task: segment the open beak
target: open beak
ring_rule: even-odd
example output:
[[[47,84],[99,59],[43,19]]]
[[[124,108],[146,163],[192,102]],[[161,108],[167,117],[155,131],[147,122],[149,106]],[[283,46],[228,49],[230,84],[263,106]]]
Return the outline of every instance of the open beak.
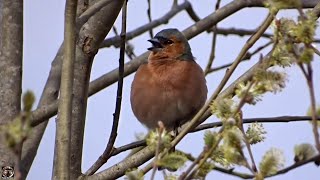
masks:
[[[162,44],[160,42],[157,38],[153,38],[149,40],[148,40],[151,44],[152,42],[152,47],[148,48],[148,50],[153,51],[157,51],[162,48],[163,48]]]

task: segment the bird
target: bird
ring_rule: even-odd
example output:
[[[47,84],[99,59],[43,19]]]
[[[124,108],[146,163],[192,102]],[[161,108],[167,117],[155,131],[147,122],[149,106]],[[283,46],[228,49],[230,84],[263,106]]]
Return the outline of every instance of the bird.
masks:
[[[207,89],[205,76],[202,69],[196,62],[187,39],[178,29],[172,28],[169,29],[164,29],[157,33],[152,39],[148,40],[152,45],[148,50],[150,51],[147,63],[140,65],[134,77],[131,88],[130,98],[132,110],[137,119],[149,129],[153,130],[157,128],[160,120],[167,131],[176,130],[190,120],[199,111],[206,101],[207,95]]]

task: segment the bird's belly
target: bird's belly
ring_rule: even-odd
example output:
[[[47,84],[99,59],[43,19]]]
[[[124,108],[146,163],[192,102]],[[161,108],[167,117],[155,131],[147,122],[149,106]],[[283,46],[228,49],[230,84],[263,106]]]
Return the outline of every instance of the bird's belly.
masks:
[[[149,128],[153,129],[158,126],[158,121],[162,121],[165,126],[168,130],[172,130],[172,128],[187,120],[186,117],[190,112],[190,108],[187,107],[191,105],[184,99],[183,93],[185,93],[183,89],[174,89],[176,90],[165,88],[157,88],[158,90],[163,89],[160,91],[153,91],[152,89],[148,89],[148,91],[141,91],[139,92],[141,96],[145,97],[144,99],[143,106],[140,105],[136,111],[145,112],[145,114],[141,113],[136,113],[136,115],[140,121],[144,124]],[[148,108],[147,109],[142,108]]]

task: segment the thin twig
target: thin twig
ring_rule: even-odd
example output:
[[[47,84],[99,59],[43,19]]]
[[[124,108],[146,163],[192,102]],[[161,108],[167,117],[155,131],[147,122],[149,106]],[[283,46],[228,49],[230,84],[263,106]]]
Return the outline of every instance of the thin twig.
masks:
[[[125,52],[126,54],[130,59],[131,60],[136,57],[136,56],[133,50],[134,50],[133,46],[128,42],[130,41],[126,41],[125,46],[126,46],[125,48]],[[112,26],[114,27],[112,28],[115,35],[120,37],[117,29],[116,26]]]
[[[248,124],[257,122],[260,123],[283,123],[296,122],[311,121],[313,117],[309,116],[278,116],[280,117],[276,117],[256,118],[249,118],[243,119],[243,124]],[[114,156],[126,151],[129,150],[140,147],[145,146],[146,146],[146,141],[144,140],[139,140],[113,149],[110,156]],[[198,132],[200,131],[213,128],[222,126],[222,122],[220,120],[219,122],[209,123],[200,125],[196,128],[189,133],[192,133]],[[320,117],[317,117],[317,120],[320,120]]]
[[[298,62],[298,65],[302,72],[305,78],[309,77],[308,76],[308,74],[305,68],[302,63]]]
[[[204,71],[204,74],[207,75],[209,74],[209,70],[211,70],[212,65],[215,58],[215,51],[216,47],[215,49],[216,45],[217,33],[213,33],[212,43],[211,48],[211,50],[208,62]],[[216,28],[215,26],[214,28]]]
[[[315,141],[316,147],[319,153],[320,153],[320,144],[318,128],[318,122],[316,116],[317,116],[316,107],[316,102],[314,89],[313,80],[313,71],[312,66],[309,62],[307,65],[308,75],[306,78],[309,89],[311,103],[311,107],[312,119],[313,130]]]
[[[312,162],[316,162],[320,160],[320,154],[317,155],[312,157],[311,158],[304,161],[299,161],[295,163],[290,166],[287,167],[280,170],[276,173],[273,175],[272,175],[266,177],[272,177],[277,175],[284,174],[294,169],[309,163]]]
[[[123,88],[124,68],[124,60],[126,36],[126,28],[127,8],[127,1],[125,1],[122,8],[122,26],[121,33],[120,35],[122,40],[121,41],[120,53],[119,62],[119,78],[117,90],[116,103],[115,111],[113,115],[113,123],[112,128],[107,146],[102,156],[99,157],[99,158],[91,167],[86,173],[87,175],[91,175],[99,169],[103,164],[107,162],[113,149],[113,148],[117,135],[119,120],[121,110],[122,94]]]
[[[253,176],[251,174],[247,174],[235,171],[234,172],[234,168],[226,169],[215,165],[213,168],[214,170],[227,174],[231,175],[245,179],[252,178]],[[177,150],[181,153],[185,155],[188,159],[189,160],[193,162],[197,159],[191,155],[193,154],[188,154],[182,151]]]
[[[183,180],[186,179],[187,176],[194,168],[200,161],[208,151],[208,147],[204,147],[203,151],[202,151],[198,157],[193,159],[192,161],[193,161],[191,165],[189,166],[185,172],[181,173],[180,178],[179,176],[179,180]]]
[[[273,177],[282,174],[284,174],[292,170],[307,164],[313,162],[318,162],[320,159],[320,154],[319,154],[312,157],[311,158],[304,161],[300,161],[293,164],[278,171],[275,174],[267,176],[264,178]],[[234,172],[233,169],[232,169],[225,171],[226,170],[222,168],[218,170],[217,167],[213,168],[219,171],[227,174],[232,175],[245,179],[253,179],[255,177],[254,175],[244,174],[238,172]]]
[[[239,103],[239,104],[234,112],[233,116],[231,117],[235,117],[235,116],[240,113],[240,127],[239,127],[243,134],[245,138],[245,143],[247,146],[252,162],[254,168],[251,167],[248,162],[246,158],[244,158],[245,166],[246,167],[253,173],[257,172],[256,171],[256,168],[251,151],[250,146],[247,140],[246,135],[243,129],[243,125],[242,116],[240,111],[247,101],[247,97],[249,92],[251,88],[254,84],[256,82],[252,81],[251,81],[249,85],[249,86],[244,93],[244,95],[241,99]],[[241,153],[243,156],[243,153],[241,149]]]
[[[213,169],[226,174],[231,175],[244,179],[251,179],[254,177],[250,174],[243,173],[235,171],[234,172],[234,168],[229,169],[225,169],[217,166],[216,165]]]
[[[296,122],[307,121],[311,121],[313,117],[309,116],[279,116],[277,117],[258,118],[251,118],[243,119],[243,123],[246,124],[257,122],[260,123],[283,123]],[[200,125],[192,131],[190,132],[197,132],[203,130],[222,126],[222,122],[216,122],[212,123],[209,123],[201,125]],[[320,120],[320,117],[317,117],[317,120]]]
[[[217,33],[213,31],[213,35],[212,40],[211,50],[208,62],[206,67],[204,71],[205,75],[207,75],[209,70],[211,69],[213,62],[215,58],[216,43],[217,37]],[[215,12],[218,8],[219,10],[221,0],[217,0],[215,7]],[[213,29],[217,29],[218,25],[217,27],[218,24],[216,24],[213,28]]]
[[[118,154],[126,151],[129,150],[140,147],[145,146],[146,146],[146,141],[144,140],[140,140],[138,141],[137,141],[121,146],[117,148],[114,148],[113,151],[112,151],[110,156],[114,156]]]
[[[147,0],[148,4],[148,7],[147,12],[149,23],[152,22],[151,13],[151,0]],[[153,29],[152,27],[149,31],[150,38],[153,38]]]
[[[320,52],[317,48],[312,45],[310,45],[310,46],[317,55],[320,56]],[[320,4],[320,3],[319,2],[319,4]]]
[[[252,151],[251,146],[248,140],[248,138],[244,130],[243,124],[243,120],[241,116],[240,121],[241,119],[241,124],[240,129],[244,137],[244,141],[246,145],[251,161],[252,165],[251,169],[252,169],[254,173],[257,173],[257,167],[255,163],[254,157]]]
[[[235,28],[231,27],[233,28],[220,28],[210,30],[213,31],[219,34],[220,35],[228,36],[229,35],[236,35],[241,37],[246,36],[250,36],[256,33],[256,29],[247,29]],[[264,38],[272,39],[273,35],[274,34],[268,33],[264,33],[260,36]]]
[[[245,132],[243,126],[243,121],[242,114],[241,114],[239,119],[240,121],[239,128],[241,131],[244,137],[244,141],[246,145],[251,160],[252,166],[249,166],[249,164],[246,159],[245,162],[246,160],[246,165],[249,170],[253,173],[256,173],[257,171],[256,165],[254,159],[252,152],[251,147]],[[246,101],[246,99],[248,95],[249,91],[251,88],[255,83],[254,81],[251,81],[248,88],[247,89],[244,96],[241,100],[240,105],[241,105],[243,106]],[[242,109],[239,109],[239,113],[240,111]],[[240,106],[238,107],[242,108]]]
[[[236,35],[241,37],[251,35],[255,33],[257,31],[253,29],[249,29],[233,28],[220,28],[222,27],[215,29],[211,29],[211,31],[213,31],[219,34],[220,35],[228,36],[229,35]],[[272,38],[274,35],[270,33],[263,33],[261,36],[261,37],[269,39],[273,39]],[[314,39],[313,43],[320,43],[320,39]]]
[[[186,10],[190,18],[195,22],[196,22],[200,21],[201,17],[200,19],[199,17],[195,12],[191,4],[189,4],[191,5],[187,7]]]
[[[175,8],[178,4],[178,0],[173,0],[172,8]]]
[[[191,178],[191,175],[195,174],[202,166],[212,154],[221,141],[223,136],[222,135],[224,128],[224,126],[222,126],[219,131],[218,135],[219,135],[218,139],[215,143],[205,154],[203,158],[201,158],[199,165],[192,171],[184,173],[190,176],[185,176],[187,180],[188,179]],[[234,111],[231,117],[234,118],[239,114],[242,108],[246,102],[247,100],[247,96],[249,92],[249,91],[254,83],[255,82],[251,82],[246,90],[237,107]],[[253,173],[254,173],[253,169],[249,166],[249,164],[245,159],[245,166]],[[200,156],[202,153],[198,156],[197,160],[198,159],[200,159]],[[184,177],[181,177],[181,179],[184,179]],[[241,154],[243,154],[242,152]]]
[[[259,47],[252,52],[250,53],[251,52],[247,52],[243,59],[240,61],[243,62],[251,59],[251,57],[258,53],[262,50],[264,49],[273,43],[274,42],[270,41],[269,42]],[[227,63],[229,64],[222,65],[208,70],[207,74],[217,71],[224,69],[231,66],[233,64],[231,63]]]
[[[218,134],[218,138],[216,142],[211,146],[209,150],[204,149],[204,150],[197,158],[194,162],[196,162],[191,165],[192,166],[194,167],[196,164],[197,163],[198,163],[198,166],[194,168],[188,168],[188,171],[184,172],[179,178],[180,180],[189,179],[198,171],[212,154],[214,151],[219,145],[223,137],[222,134],[224,130],[224,126],[222,126],[219,131]],[[205,151],[207,152],[204,152]]]

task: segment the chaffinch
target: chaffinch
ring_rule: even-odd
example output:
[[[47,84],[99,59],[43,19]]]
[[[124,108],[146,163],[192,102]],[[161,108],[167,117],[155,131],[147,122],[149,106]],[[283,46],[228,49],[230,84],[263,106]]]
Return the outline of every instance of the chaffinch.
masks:
[[[190,45],[184,35],[178,29],[165,29],[157,33],[153,38],[147,41],[152,42],[152,47],[148,48],[151,52],[148,58],[148,63],[141,65],[135,74],[131,89],[131,106],[134,114],[138,120],[150,129],[155,129],[158,125],[158,121],[162,121],[167,131],[174,130],[192,118],[200,109],[205,103],[207,96],[207,88],[204,74],[200,66],[196,63],[191,51]]]

